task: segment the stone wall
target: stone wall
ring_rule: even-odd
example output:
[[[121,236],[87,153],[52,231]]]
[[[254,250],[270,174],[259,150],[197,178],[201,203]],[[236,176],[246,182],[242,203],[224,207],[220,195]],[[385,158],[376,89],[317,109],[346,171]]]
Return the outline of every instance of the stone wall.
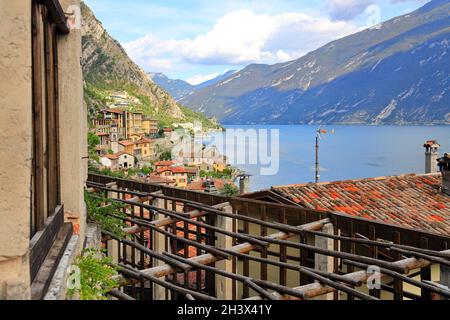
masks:
[[[0,119],[0,155],[1,159],[0,184],[0,299],[7,298],[26,299],[30,297],[28,255],[30,228],[30,191],[32,156],[31,136],[32,132],[31,118],[32,102],[31,37],[31,1],[20,1],[0,0],[0,61],[0,104],[2,108],[2,115]]]
[[[0,299],[30,299],[30,289],[29,258],[30,233],[32,152],[32,59],[31,0],[12,1],[8,0],[0,0],[0,85],[0,104],[2,108],[2,115],[0,119],[0,154],[1,158],[0,185]],[[83,243],[86,221],[86,211],[83,194],[84,185],[87,175],[87,134],[87,122],[86,109],[83,103],[83,80],[80,62],[81,56],[81,23],[74,22],[69,35],[58,35],[60,118],[61,196],[67,214],[75,224],[75,230],[80,235],[77,247],[78,252]],[[60,0],[65,13],[73,12],[76,19],[80,19],[80,0]]]

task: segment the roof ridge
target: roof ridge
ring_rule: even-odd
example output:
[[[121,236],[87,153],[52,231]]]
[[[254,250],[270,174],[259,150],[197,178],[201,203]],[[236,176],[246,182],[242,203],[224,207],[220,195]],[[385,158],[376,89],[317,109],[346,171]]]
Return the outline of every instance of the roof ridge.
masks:
[[[413,173],[404,174],[388,176],[384,176],[365,178],[356,179],[340,180],[331,181],[314,183],[315,182],[311,182],[296,184],[285,185],[275,186],[271,186],[271,190],[283,188],[295,187],[316,186],[323,186],[333,184],[351,183],[352,182],[379,181],[391,179],[395,179],[409,177],[423,177],[440,175],[440,173],[421,174]]]

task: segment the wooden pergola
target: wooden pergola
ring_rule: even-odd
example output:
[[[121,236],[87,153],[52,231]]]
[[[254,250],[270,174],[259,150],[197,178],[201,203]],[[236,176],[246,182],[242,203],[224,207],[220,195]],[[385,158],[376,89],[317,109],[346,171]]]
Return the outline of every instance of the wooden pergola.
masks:
[[[449,283],[438,283],[434,273],[441,273],[441,282],[447,276],[450,265],[450,238],[377,222],[352,217],[337,213],[316,211],[297,207],[235,197],[230,198],[91,174],[87,183],[88,190],[104,207],[116,202],[124,205],[123,215],[110,214],[125,223],[123,230],[127,237],[119,236],[103,230],[103,241],[110,255],[121,269],[121,289],[111,291],[110,295],[119,299],[137,299],[160,300],[177,299],[188,300],[239,299],[258,300],[359,299],[364,300],[393,299],[450,299]]]

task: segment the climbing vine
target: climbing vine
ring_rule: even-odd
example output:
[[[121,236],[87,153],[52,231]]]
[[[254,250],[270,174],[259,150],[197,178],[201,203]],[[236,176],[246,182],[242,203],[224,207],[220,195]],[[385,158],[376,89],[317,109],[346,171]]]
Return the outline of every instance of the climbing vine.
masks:
[[[81,255],[76,258],[74,268],[71,268],[76,271],[71,277],[76,277],[73,287],[68,290],[68,298],[72,299],[76,298],[80,300],[107,300],[107,293],[113,289],[120,287],[119,281],[117,280],[118,270],[117,268],[113,266],[111,259],[107,257],[101,252],[94,249],[86,249]]]
[[[98,194],[92,194],[85,191],[85,201],[87,206],[88,218],[90,221],[98,223],[101,225],[102,230],[108,231],[121,238],[127,237],[123,230],[123,228],[127,226],[122,219],[117,217],[126,218],[126,216],[123,211],[126,205],[102,197]]]

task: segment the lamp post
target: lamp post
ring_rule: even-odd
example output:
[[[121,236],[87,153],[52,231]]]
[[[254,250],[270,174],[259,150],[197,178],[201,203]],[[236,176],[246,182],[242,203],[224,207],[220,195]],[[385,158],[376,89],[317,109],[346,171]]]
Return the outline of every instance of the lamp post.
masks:
[[[320,172],[319,155],[319,151],[320,141],[322,138],[322,136],[328,133],[328,131],[319,127],[316,132],[316,136],[315,155],[315,183],[318,183],[320,180]],[[329,133],[334,134],[335,132],[333,128]]]

